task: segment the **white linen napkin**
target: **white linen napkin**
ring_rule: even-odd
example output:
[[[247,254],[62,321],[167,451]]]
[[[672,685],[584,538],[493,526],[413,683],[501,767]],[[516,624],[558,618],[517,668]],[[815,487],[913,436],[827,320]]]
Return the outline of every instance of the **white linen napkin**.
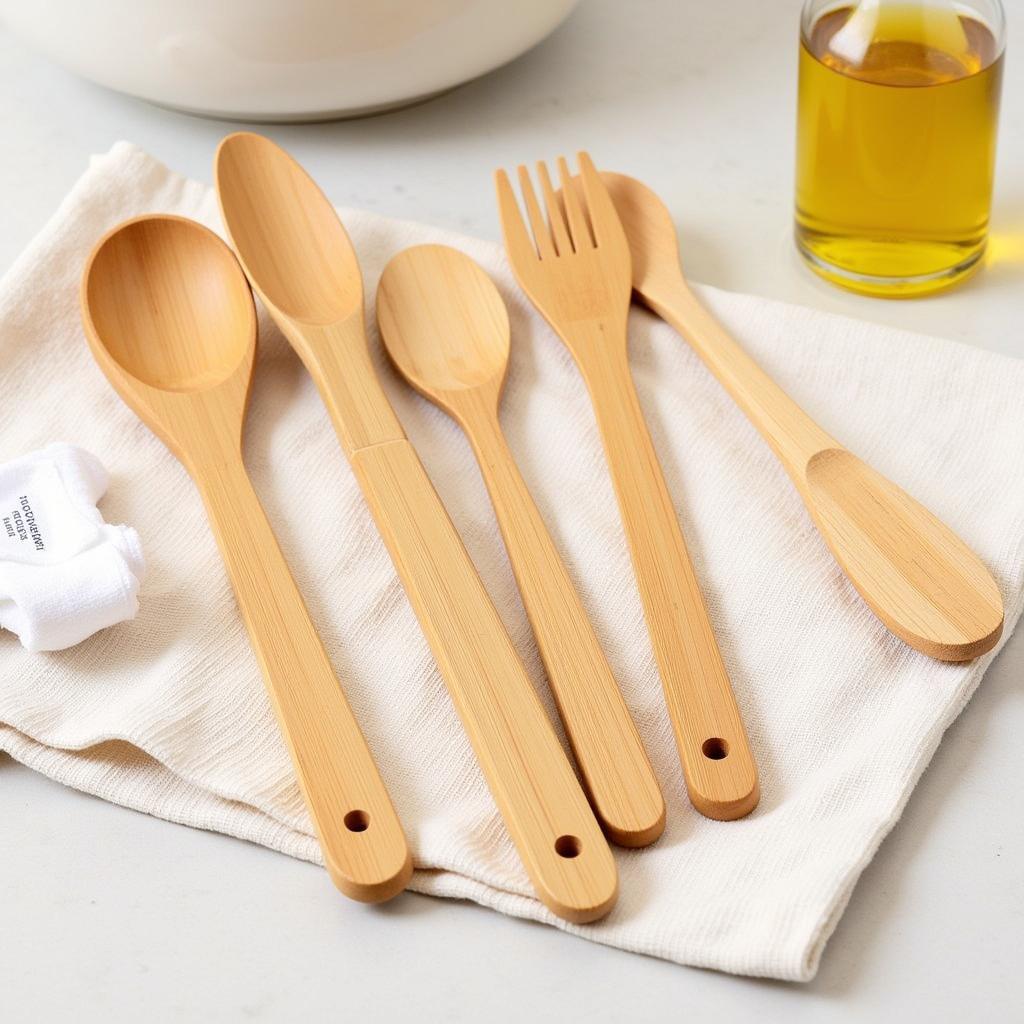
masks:
[[[940,664],[908,648],[885,630],[842,575],[772,453],[683,341],[654,317],[638,309],[631,320],[632,366],[761,771],[763,800],[748,819],[724,824],[703,818],[688,804],[591,407],[570,356],[516,288],[499,246],[347,209],[341,213],[358,251],[370,301],[385,260],[405,246],[434,240],[464,249],[492,275],[511,309],[513,360],[501,414],[510,442],[588,606],[667,796],[668,830],[651,849],[618,853],[621,899],[607,920],[579,928],[557,920],[530,895],[530,888],[310,378],[265,316],[246,438],[247,465],[409,833],[416,867],[412,888],[435,895],[468,898],[512,915],[534,918],[600,942],[689,964],[786,979],[809,980],[859,875],[894,822],[946,729],[970,697],[993,655],[965,665]],[[79,322],[78,285],[83,259],[99,235],[123,217],[168,210],[220,227],[214,195],[124,142],[96,160],[0,287],[0,461],[68,436],[97,453],[112,470],[106,518],[137,526],[150,564],[139,616],[59,655],[31,655],[0,634],[0,750],[68,785],[176,822],[223,831],[315,862],[318,849],[198,497],[184,471],[111,389],[89,355]],[[755,298],[702,289],[700,294],[749,352],[829,431],[935,511],[981,555],[1003,589],[1009,636],[1024,599],[1024,361]],[[549,708],[553,708],[481,479],[465,440],[453,423],[395,379],[372,332],[379,372]]]
[[[63,650],[103,629],[131,618],[138,612],[138,593],[144,566],[138,534],[130,526],[106,524],[96,506],[109,484],[108,474],[95,455],[68,443],[55,443],[0,465],[0,627],[16,634],[25,648],[33,652]]]

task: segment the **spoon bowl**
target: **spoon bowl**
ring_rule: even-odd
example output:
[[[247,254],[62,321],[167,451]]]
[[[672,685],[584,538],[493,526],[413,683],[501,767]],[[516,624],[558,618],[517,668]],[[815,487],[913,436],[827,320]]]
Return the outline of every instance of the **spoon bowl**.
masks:
[[[676,284],[682,274],[677,233],[671,213],[655,192],[634,178],[613,172],[601,172],[601,177],[612,199],[625,233],[630,252],[633,290],[643,299],[652,289],[669,288]],[[582,184],[577,177],[575,183],[582,195]]]
[[[262,135],[240,131],[223,139],[215,156],[214,173],[223,215],[250,279],[257,283],[261,295],[287,318],[309,324],[328,324],[362,311],[362,280],[354,249],[330,201],[289,154]],[[310,260],[316,260],[316,273],[310,273]]]
[[[211,231],[192,221],[174,216],[147,216],[127,222],[106,235],[97,246],[85,271],[83,304],[91,325],[90,336],[123,371],[150,387],[165,391],[202,391],[222,383],[252,357],[256,339],[256,321],[250,290],[241,269],[226,246]]]
[[[423,245],[404,250],[390,261],[378,285],[377,310],[387,351],[404,377],[420,392],[453,414],[457,406],[444,398],[446,394],[482,389],[498,399],[503,386],[510,354],[510,329],[507,311],[493,282],[475,262],[449,246]],[[417,316],[406,315],[409,308],[416,308]]]

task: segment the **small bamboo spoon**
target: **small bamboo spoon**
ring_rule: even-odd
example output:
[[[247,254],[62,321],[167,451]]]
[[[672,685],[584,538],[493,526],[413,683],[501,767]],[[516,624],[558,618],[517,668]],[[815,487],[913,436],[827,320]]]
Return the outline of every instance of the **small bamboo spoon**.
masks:
[[[368,902],[383,901],[403,890],[412,872],[411,858],[394,808],[246,473],[241,455],[242,431],[256,348],[256,317],[248,285],[230,250],[207,228],[178,216],[146,216],[125,222],[108,233],[95,247],[84,270],[81,298],[84,325],[94,357],[116,391],[186,467],[201,493],[303,792],[332,880],[347,897]]]
[[[214,168],[224,221],[248,278],[314,379],[456,707],[497,804],[539,898],[557,915],[577,923],[595,920],[610,911],[617,895],[617,872],[613,856],[503,624],[376,376],[366,338],[361,274],[355,251],[333,207],[306,172],[284,151],[264,137],[240,132],[221,141]]]
[[[833,439],[803,412],[736,343],[695,297],[682,274],[677,237],[671,215],[656,194],[637,180],[619,174],[603,173],[627,236],[631,253],[633,287],[644,303],[682,334],[764,437],[793,480],[821,534],[849,579],[881,621],[907,644],[936,659],[956,662],[970,660],[994,648],[1003,628],[1003,603],[996,583],[979,558],[954,533],[924,507]]]
[[[382,337],[394,364],[412,386],[451,415],[465,431],[473,447],[490,494],[522,596],[566,731],[599,821],[615,843],[631,847],[647,846],[663,832],[665,817],[664,802],[637,731],[572,582],[512,456],[500,426],[498,409],[510,355],[510,329],[506,309],[494,284],[477,264],[459,251],[437,244],[406,249],[387,264],[377,292],[377,314]]]

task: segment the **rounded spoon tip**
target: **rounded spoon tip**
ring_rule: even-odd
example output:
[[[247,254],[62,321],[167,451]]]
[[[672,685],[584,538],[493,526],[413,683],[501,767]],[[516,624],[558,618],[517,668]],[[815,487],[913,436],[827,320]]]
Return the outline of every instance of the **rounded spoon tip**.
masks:
[[[81,281],[81,306],[87,337],[108,373],[113,370],[153,389],[177,392],[206,390],[231,377],[255,347],[256,319],[250,289],[232,252],[216,234],[194,220],[171,214],[146,214],[117,224],[98,241],[87,259]]]
[[[497,398],[506,374],[510,352],[510,328],[507,310],[493,281],[469,256],[451,247],[433,244],[407,248],[392,258],[382,274],[377,293],[377,315],[385,348],[401,374],[421,393],[451,411],[456,394],[483,388]]]
[[[251,283],[267,304],[289,319],[313,325],[326,325],[342,320],[362,310],[362,280],[354,248],[334,208],[315,181],[291,155],[267,137],[251,132],[235,132],[222,140],[214,158],[214,178],[223,219],[233,245]]]

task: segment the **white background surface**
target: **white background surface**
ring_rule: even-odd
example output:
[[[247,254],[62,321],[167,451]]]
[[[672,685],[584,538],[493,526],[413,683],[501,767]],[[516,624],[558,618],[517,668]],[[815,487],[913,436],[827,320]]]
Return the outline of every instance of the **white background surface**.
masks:
[[[1024,1009],[1024,640],[1014,636],[941,746],[896,830],[863,876],[814,982],[805,987],[737,978],[655,962],[468,906],[408,894],[381,909],[361,907],[335,896],[322,870],[238,841],[161,822],[64,789],[0,756],[0,1021],[77,1020],[553,1020],[887,1020],[1020,1020]],[[727,3],[590,0],[544,45],[506,69],[419,108],[358,122],[265,129],[304,163],[334,201],[498,239],[490,175],[494,167],[588,148],[599,165],[642,177],[664,197],[682,228],[685,268],[697,280],[940,335],[1024,357],[1024,72],[1012,34],[1024,24],[1024,2],[1008,0],[1011,39],[1005,86],[992,258],[983,273],[954,293],[923,301],[893,303],[850,296],[820,282],[802,268],[789,241],[798,0],[731,0]],[[179,171],[209,181],[214,144],[231,126],[162,110],[82,84],[34,55],[0,29],[0,120],[6,145],[0,163],[0,270],[6,269],[81,173],[89,155],[128,137]]]

